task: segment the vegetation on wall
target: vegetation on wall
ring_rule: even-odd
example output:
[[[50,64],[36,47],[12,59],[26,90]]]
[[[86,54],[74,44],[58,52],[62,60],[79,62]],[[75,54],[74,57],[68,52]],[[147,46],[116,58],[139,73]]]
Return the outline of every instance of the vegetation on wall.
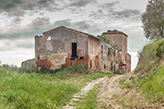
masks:
[[[108,43],[110,43],[110,42],[103,34],[101,35],[97,35],[97,37]]]
[[[108,55],[113,54],[115,54],[114,51],[115,50],[119,49],[117,47],[117,45],[115,45],[113,46],[112,47],[108,49]],[[110,42],[103,34],[101,35],[97,35],[97,37],[108,43],[110,43]]]
[[[114,54],[115,56],[115,54],[114,50],[118,50],[117,45],[115,45],[110,48],[108,48],[108,55]]]

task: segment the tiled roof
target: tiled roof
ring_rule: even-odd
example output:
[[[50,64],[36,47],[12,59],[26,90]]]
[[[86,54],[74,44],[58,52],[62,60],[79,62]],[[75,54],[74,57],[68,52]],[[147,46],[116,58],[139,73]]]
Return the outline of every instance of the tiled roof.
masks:
[[[113,30],[107,30],[107,32],[103,32],[104,36],[106,34],[122,34],[126,36],[127,38],[128,36],[124,33],[123,32],[116,30],[111,31]]]

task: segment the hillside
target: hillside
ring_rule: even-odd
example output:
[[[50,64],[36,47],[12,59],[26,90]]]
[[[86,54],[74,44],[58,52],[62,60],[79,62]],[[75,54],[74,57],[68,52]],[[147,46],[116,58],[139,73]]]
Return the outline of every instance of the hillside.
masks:
[[[164,108],[164,83],[164,39],[158,39],[152,43],[147,45],[143,48],[142,52],[139,53],[139,61],[136,68],[135,67],[134,71],[128,74],[124,75],[123,76],[120,80],[118,80],[119,87],[122,87],[122,89],[129,89],[125,91],[124,90],[120,91],[124,94],[116,94],[114,100],[120,102],[121,106],[125,108],[142,108],[147,109],[151,108],[160,109]]]
[[[159,39],[154,42],[150,44],[145,46],[142,51],[142,52],[139,53],[139,61],[137,66],[135,70],[134,71],[135,74],[142,74],[149,73],[155,71],[163,65],[164,65],[164,39],[159,40]]]

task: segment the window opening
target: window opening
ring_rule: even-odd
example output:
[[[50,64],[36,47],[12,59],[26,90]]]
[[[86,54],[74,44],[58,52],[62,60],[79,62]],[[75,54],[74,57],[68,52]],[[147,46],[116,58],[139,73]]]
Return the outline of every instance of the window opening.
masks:
[[[101,45],[101,57],[103,61],[103,45]]]
[[[51,40],[51,36],[49,36],[47,40]]]
[[[75,60],[73,59],[78,58],[77,53],[77,43],[72,43],[72,53],[71,60]]]
[[[115,64],[114,66],[114,75],[115,73]]]
[[[103,45],[101,45],[101,53],[103,53]]]
[[[111,62],[111,72],[113,69],[113,62]]]
[[[90,68],[92,68],[92,60],[90,60]]]
[[[84,59],[84,56],[81,56],[80,59]]]
[[[104,63],[104,68],[105,70],[106,66]]]

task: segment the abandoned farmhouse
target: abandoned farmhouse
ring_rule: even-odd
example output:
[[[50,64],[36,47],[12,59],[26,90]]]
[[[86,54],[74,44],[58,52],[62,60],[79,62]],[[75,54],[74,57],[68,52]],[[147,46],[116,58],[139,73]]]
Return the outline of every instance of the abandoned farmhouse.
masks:
[[[102,33],[110,42],[110,44],[92,35],[79,31],[69,28],[62,26],[50,30],[43,33],[43,36],[35,36],[35,59],[33,59],[22,62],[22,66],[28,68],[35,66],[36,73],[41,67],[45,67],[49,69],[60,69],[63,65],[66,67],[72,66],[72,64],[76,63],[76,65],[81,64],[83,64],[88,67],[89,70],[94,71],[92,70],[97,70],[105,72],[111,72],[115,73],[117,70],[126,73],[131,71],[131,55],[127,53],[127,40],[128,36],[124,33],[116,30],[110,31],[112,30],[108,30],[107,32]],[[118,49],[113,49],[114,54],[109,54],[109,53],[111,49],[110,49],[113,45],[117,45]]]

